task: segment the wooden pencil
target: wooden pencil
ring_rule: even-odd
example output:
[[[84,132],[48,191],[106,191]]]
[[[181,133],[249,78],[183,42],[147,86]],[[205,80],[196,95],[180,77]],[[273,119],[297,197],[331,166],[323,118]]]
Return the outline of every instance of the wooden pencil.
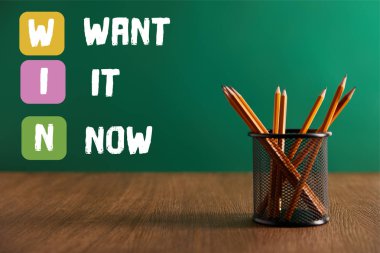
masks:
[[[356,89],[356,87],[355,87],[347,93],[339,102],[336,110],[333,117],[331,124],[333,123],[346,106],[351,99]]]
[[[287,99],[288,101],[286,90],[284,89],[281,96],[280,108],[279,119],[279,127],[278,132],[281,134],[285,134],[286,130],[286,124],[287,106]],[[282,139],[280,139],[280,143]],[[282,148],[284,148],[283,146],[282,144]]]
[[[247,110],[252,116],[255,121],[256,122],[257,122],[258,129],[259,131],[264,133],[268,133],[268,131],[264,125],[260,120],[259,118],[250,107],[243,97],[241,96],[239,92],[238,92],[232,87],[230,86],[226,88],[229,89],[233,92],[232,93],[236,94],[237,97],[241,102]]]
[[[295,190],[287,211],[284,219],[290,220],[294,212],[299,200],[303,186],[305,185],[308,178],[313,167],[313,165],[324,139],[319,139],[316,141],[314,141],[314,149],[311,153],[311,158],[308,164],[302,174],[299,184]],[[318,131],[327,132],[329,127],[332,122],[333,117],[338,105],[340,98],[341,97],[345,87],[347,78],[347,74],[341,82],[336,91],[327,113],[323,122]]]
[[[324,100],[326,92],[326,88],[325,88],[318,97],[314,104],[305,121],[301,128],[299,133],[304,134],[308,131],[318,111]],[[290,149],[288,157],[290,158],[288,159],[293,159],[298,150],[299,147],[302,142],[302,138],[296,140]]]
[[[255,130],[251,123],[248,119],[243,113],[241,109],[242,108],[239,108],[237,104],[232,98],[229,92],[228,91],[226,86],[222,86],[223,93],[224,93],[227,99],[227,100],[230,104],[235,110],[243,120],[253,133]]]
[[[280,87],[278,86],[275,92],[274,99],[273,120],[273,130],[272,130],[274,134],[277,134],[279,132],[279,128],[280,122],[279,124],[280,118],[280,114],[281,98],[281,94]]]
[[[327,89],[325,88],[318,97],[313,106],[307,118],[301,128],[300,133],[303,134],[307,133],[307,132],[313,121],[318,111],[324,100],[326,92]]]
[[[338,105],[340,98],[345,88],[347,77],[347,75],[346,75],[338,87],[334,95],[333,99],[331,103],[328,111],[322,124],[318,130],[326,133],[331,123]]]
[[[275,210],[278,206],[276,202],[276,198],[275,194],[276,190],[277,178],[278,172],[277,165],[272,159],[271,164],[271,168],[270,175],[271,179],[270,192],[269,197],[270,195],[269,206],[269,215],[270,217],[274,217],[276,212]],[[275,92],[274,99],[273,115],[272,132],[274,134],[278,134],[279,128],[280,114],[281,98],[281,94],[280,87],[278,86]],[[277,139],[276,138],[273,142],[278,143]]]
[[[277,173],[276,177],[275,198],[275,214],[274,212],[275,217],[278,217],[281,209],[282,184],[283,178],[282,180],[282,175],[281,171],[279,167],[280,165],[276,165],[276,173]],[[279,134],[285,134],[286,132],[286,126],[287,104],[287,94],[285,88],[281,96],[280,106],[279,121],[279,128],[278,130]],[[285,139],[281,138],[277,141],[282,150],[285,151]]]
[[[257,122],[253,117],[253,115],[248,112],[248,110],[242,103],[237,96],[229,87],[225,86],[223,88],[223,92],[224,92],[228,100],[232,106],[238,113],[246,123],[252,132],[256,133],[260,133],[262,131],[259,126]]]

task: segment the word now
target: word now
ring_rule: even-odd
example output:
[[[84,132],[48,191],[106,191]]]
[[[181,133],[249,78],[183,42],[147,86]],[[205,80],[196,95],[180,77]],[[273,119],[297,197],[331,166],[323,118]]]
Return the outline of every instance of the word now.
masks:
[[[147,125],[145,139],[143,134],[138,132],[133,137],[133,127],[127,127],[126,130],[127,142],[130,155],[136,154],[137,150],[139,150],[139,154],[143,154],[148,153],[151,141],[152,135],[152,126],[148,126]],[[119,154],[123,152],[124,148],[125,136],[125,132],[123,127],[119,126],[113,126],[108,129],[106,136],[106,147],[107,151],[111,154]],[[85,150],[85,154],[92,154],[92,143],[94,143],[97,150],[98,154],[104,154],[104,127],[99,127],[97,133],[93,127],[86,127]],[[113,133],[117,134],[117,140],[116,148],[113,144]]]
[[[140,19],[136,18],[132,18],[131,23],[131,28],[129,29],[129,19],[124,17],[117,17],[112,19],[112,45],[115,46],[119,44],[119,37],[121,37],[122,45],[129,45],[129,30],[131,35],[131,45],[137,45],[138,37],[139,33],[144,45],[148,45],[149,43],[150,24],[156,25],[156,46],[163,46],[164,36],[164,25],[170,24],[170,18],[153,18],[150,20],[149,18],[145,18],[143,24],[141,23]],[[84,29],[86,40],[87,45],[89,46],[93,45],[95,40],[96,45],[104,45],[106,42],[108,36],[110,23],[110,17],[105,17],[103,21],[103,25],[97,24],[93,24],[91,28],[91,22],[90,18],[84,18]]]

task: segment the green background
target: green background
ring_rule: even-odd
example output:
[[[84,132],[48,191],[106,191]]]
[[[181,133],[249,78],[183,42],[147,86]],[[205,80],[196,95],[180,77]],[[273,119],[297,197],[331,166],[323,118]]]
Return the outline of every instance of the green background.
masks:
[[[312,127],[319,127],[337,86],[344,74],[348,74],[347,89],[358,86],[353,99],[332,127],[333,136],[329,140],[329,171],[379,171],[379,76],[380,40],[379,2],[344,1],[302,2],[213,1],[117,2],[83,2],[1,2],[1,95],[0,104],[2,109],[1,136],[1,170],[6,171],[249,171],[251,167],[251,141],[247,135],[248,129],[228,104],[221,91],[221,84],[233,85],[244,96],[267,127],[271,127],[273,95],[278,84],[288,91],[288,128],[297,128],[301,126],[318,94],[327,86],[327,96]],[[153,43],[145,47],[140,40],[138,46],[112,46],[109,38],[106,46],[86,46],[83,28],[83,19],[90,16],[93,22],[101,22],[106,17],[171,17],[171,24],[165,28],[164,47],[158,47]],[[60,59],[67,65],[67,99],[61,105],[27,105],[20,100],[19,75],[21,62],[32,59]],[[59,11],[65,16],[66,32],[66,46],[63,54],[55,57],[28,57],[21,54],[18,47],[18,18],[24,11]],[[65,117],[68,128],[68,155],[62,161],[26,161],[21,154],[21,123],[23,118],[34,115],[52,115]],[[120,155],[86,155],[84,151],[85,126],[134,126],[136,131],[144,131],[147,125],[153,125],[152,143],[148,154],[131,156],[126,150]],[[92,68],[120,68],[121,75],[115,79],[114,97],[91,97],[91,72]],[[152,25],[151,42],[155,42],[155,30]]]
[[[22,122],[21,136],[22,140],[21,146],[22,154],[25,159],[32,160],[60,160],[64,158],[67,152],[67,125],[64,119],[61,117],[47,116],[49,117],[41,116],[30,116],[25,118]],[[41,143],[41,150],[36,152],[35,148],[35,128],[36,124],[43,124],[46,132],[50,123],[54,126],[53,135],[53,150],[49,151],[48,150],[42,138]]]

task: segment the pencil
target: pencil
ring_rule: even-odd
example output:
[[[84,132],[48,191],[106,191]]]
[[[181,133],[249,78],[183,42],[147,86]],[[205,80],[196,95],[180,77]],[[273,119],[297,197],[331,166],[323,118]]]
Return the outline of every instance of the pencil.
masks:
[[[279,129],[280,114],[281,98],[281,94],[280,87],[278,86],[275,92],[274,99],[274,104],[273,121],[273,133],[276,134],[278,133]]]
[[[348,103],[351,99],[356,89],[356,87],[355,87],[347,93],[340,101],[338,104],[337,108],[334,114],[331,124],[332,124],[343,110]]]
[[[309,163],[306,167],[302,174],[299,184],[295,190],[291,201],[288,209],[285,216],[285,219],[290,220],[296,207],[300,197],[303,186],[306,182],[309,176],[312,169],[313,165],[323,141],[318,139],[318,140],[314,146],[315,147],[311,154],[311,158]],[[336,91],[327,113],[323,122],[318,131],[327,132],[328,129],[331,123],[338,105],[341,96],[344,90],[347,78],[347,74],[341,82]]]
[[[284,174],[292,186],[295,187],[297,186],[301,176],[296,170],[292,163],[277,144],[273,143],[271,139],[264,138],[259,140],[262,144],[264,148],[272,158],[274,158],[276,162],[282,165],[282,169]],[[259,133],[263,134],[268,132],[265,128],[260,131],[258,124],[253,117],[244,106],[237,96],[232,90],[225,86],[223,86],[223,91],[225,94],[227,99],[235,110],[239,114],[249,127],[253,133]],[[318,197],[306,183],[302,190],[301,196],[309,207],[315,210],[321,214],[325,213],[325,208],[323,204]]]
[[[275,216],[275,210],[278,206],[276,202],[276,196],[275,196],[278,172],[277,166],[272,159],[271,164],[271,169],[270,173],[271,179],[270,191],[269,212],[269,213],[271,217]],[[278,86],[275,92],[274,98],[273,117],[272,133],[274,134],[278,134],[279,128],[280,113],[281,99],[281,94],[280,87]],[[278,143],[277,140],[274,140],[275,143]]]
[[[286,130],[286,126],[287,104],[287,94],[285,88],[281,96],[280,106],[279,121],[279,134],[285,134]],[[282,186],[282,176],[281,171],[279,167],[282,165],[277,165],[276,168],[276,174],[277,172],[276,178],[275,199],[275,217],[278,217],[281,207],[280,202],[281,204]],[[284,152],[285,150],[285,139],[281,138],[280,138],[278,142],[279,145]]]
[[[230,104],[235,110],[243,120],[253,133],[255,130],[251,125],[251,123],[243,113],[241,109],[242,108],[239,108],[235,101],[231,98],[231,96],[228,91],[226,87],[222,85],[222,89],[227,99],[227,100]]]
[[[246,123],[252,132],[257,133],[259,133],[265,130],[260,129],[260,128],[259,124],[255,120],[252,114],[249,113],[248,110],[242,103],[237,96],[229,87],[225,86],[223,86],[223,92],[225,93],[226,97],[232,106]]]
[[[340,98],[345,88],[347,77],[347,75],[346,75],[338,87],[331,103],[328,111],[322,124],[318,130],[326,133],[331,123],[338,105]]]
[[[245,100],[233,87],[230,86],[226,88],[228,89],[228,88],[234,93],[235,93],[238,98],[243,104],[244,106],[247,110],[252,116],[255,121],[256,121],[260,132],[269,133],[266,128],[257,116],[250,107]]]
[[[287,106],[287,94],[285,88],[281,96],[281,101],[279,123],[279,133],[281,134],[285,134],[286,130],[286,124]],[[280,147],[284,150],[285,143],[283,138],[279,140]]]
[[[324,100],[326,92],[326,88],[325,88],[318,97],[314,104],[305,121],[301,128],[300,132],[298,133],[304,134],[308,131],[318,111]],[[288,154],[289,159],[293,159],[298,150],[299,147],[302,141],[302,139],[301,138],[296,140],[290,149],[289,156]]]

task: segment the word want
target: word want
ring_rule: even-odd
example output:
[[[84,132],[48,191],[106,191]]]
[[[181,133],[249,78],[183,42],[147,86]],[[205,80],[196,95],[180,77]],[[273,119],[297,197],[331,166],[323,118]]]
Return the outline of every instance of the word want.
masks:
[[[128,45],[130,41],[131,45],[137,45],[138,37],[139,34],[144,45],[148,45],[150,41],[149,37],[150,33],[150,25],[152,24],[156,26],[156,46],[163,46],[164,36],[164,25],[170,24],[170,18],[153,18],[150,20],[149,18],[145,18],[143,24],[141,23],[140,19],[136,18],[132,18],[130,23],[128,18],[122,17],[112,18],[112,34],[111,39],[113,47],[119,45],[119,37],[121,37],[121,41],[122,45]],[[91,26],[91,22],[90,18],[84,18],[84,29],[86,40],[87,45],[90,46],[94,44],[94,40],[96,45],[103,45],[106,43],[109,32],[110,21],[110,17],[105,17],[102,26],[96,23]],[[129,23],[131,24],[129,30]]]

